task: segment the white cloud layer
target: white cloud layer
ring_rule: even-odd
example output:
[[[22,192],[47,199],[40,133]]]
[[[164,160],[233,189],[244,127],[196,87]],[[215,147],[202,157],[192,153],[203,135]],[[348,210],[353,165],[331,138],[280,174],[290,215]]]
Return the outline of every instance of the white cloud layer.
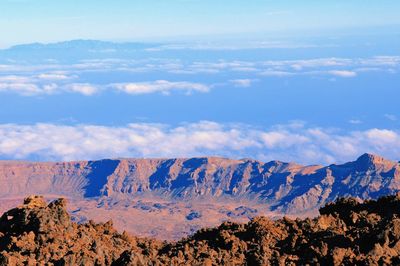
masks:
[[[308,164],[342,162],[355,159],[359,155],[365,152],[377,153],[390,159],[400,159],[400,132],[396,130],[381,129],[375,128],[363,131],[343,132],[320,128],[309,128],[301,123],[275,126],[267,130],[252,127],[248,125],[238,124],[227,125],[206,121],[195,123],[174,127],[158,124],[131,124],[121,127],[111,127],[92,125],[82,125],[70,126],[50,124],[21,125],[9,124],[0,124],[0,158],[5,159],[73,160],[94,159],[116,157],[176,157],[209,156],[213,155],[238,158],[250,157],[266,161],[271,160],[295,161]]]

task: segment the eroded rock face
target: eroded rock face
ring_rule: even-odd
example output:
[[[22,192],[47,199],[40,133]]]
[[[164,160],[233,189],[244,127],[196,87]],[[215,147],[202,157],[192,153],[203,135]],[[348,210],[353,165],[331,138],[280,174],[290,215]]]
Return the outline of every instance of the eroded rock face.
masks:
[[[398,265],[400,261],[400,194],[369,201],[361,202],[353,198],[342,198],[320,209],[321,215],[313,219],[294,219],[285,218],[274,221],[264,217],[258,217],[245,224],[226,222],[215,228],[202,229],[191,236],[176,242],[159,242],[155,240],[136,238],[125,233],[121,234],[114,230],[111,222],[99,224],[92,223],[78,224],[71,222],[65,207],[66,201],[60,199],[47,204],[42,197],[34,196],[26,198],[23,205],[7,212],[0,218],[0,265],[176,265],[357,265]]]

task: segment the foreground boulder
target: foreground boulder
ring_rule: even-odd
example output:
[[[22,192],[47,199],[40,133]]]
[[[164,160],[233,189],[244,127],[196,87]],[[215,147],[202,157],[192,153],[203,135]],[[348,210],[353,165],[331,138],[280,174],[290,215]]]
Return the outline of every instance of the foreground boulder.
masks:
[[[284,218],[274,221],[264,217],[258,217],[245,224],[226,222],[215,228],[200,230],[193,235],[178,242],[167,243],[149,239],[143,239],[130,236],[125,232],[121,234],[114,229],[111,222],[96,224],[92,222],[82,224],[72,223],[66,209],[66,200],[60,199],[47,204],[42,197],[34,196],[25,199],[24,204],[5,213],[0,219],[0,265],[176,265],[350,265],[400,265],[400,195],[383,197],[375,201],[360,202],[352,198],[343,198],[320,209],[321,216],[304,220]]]

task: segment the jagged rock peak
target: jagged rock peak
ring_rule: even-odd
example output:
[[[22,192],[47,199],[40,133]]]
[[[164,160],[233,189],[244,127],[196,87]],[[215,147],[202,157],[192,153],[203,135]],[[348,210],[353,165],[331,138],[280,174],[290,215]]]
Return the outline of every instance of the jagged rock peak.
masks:
[[[369,153],[365,153],[358,157],[356,161],[359,162],[376,163],[382,162],[383,161],[387,161],[386,159],[380,156],[373,154]]]
[[[358,168],[361,169],[378,168],[376,167],[390,168],[397,164],[396,162],[392,161],[389,160],[377,155],[368,153],[366,153],[362,155],[354,162],[356,163]]]

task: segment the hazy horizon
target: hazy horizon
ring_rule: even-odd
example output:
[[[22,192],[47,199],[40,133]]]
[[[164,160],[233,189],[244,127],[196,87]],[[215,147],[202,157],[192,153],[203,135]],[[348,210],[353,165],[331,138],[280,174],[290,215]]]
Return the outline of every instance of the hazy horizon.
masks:
[[[257,0],[245,3],[238,0],[231,1],[223,0],[217,2],[209,0],[174,0],[166,2],[154,0],[140,1],[119,0],[114,2],[89,0],[83,2],[75,0],[69,1],[62,0],[56,2],[49,0],[6,0],[1,3],[1,11],[0,24],[5,26],[0,28],[0,33],[3,37],[0,43],[0,47],[4,47],[22,43],[41,42],[53,42],[74,39],[128,40],[138,40],[168,38],[183,36],[207,36],[224,35],[237,36],[244,34],[248,36],[265,33],[277,36],[296,34],[300,32],[311,32],[326,34],[327,31],[334,31],[356,33],[362,32],[367,33],[377,27],[384,28],[400,24],[398,13],[400,6],[399,2],[391,0],[385,0],[366,3],[360,0],[352,1],[326,1],[322,2],[310,1],[269,1]]]

